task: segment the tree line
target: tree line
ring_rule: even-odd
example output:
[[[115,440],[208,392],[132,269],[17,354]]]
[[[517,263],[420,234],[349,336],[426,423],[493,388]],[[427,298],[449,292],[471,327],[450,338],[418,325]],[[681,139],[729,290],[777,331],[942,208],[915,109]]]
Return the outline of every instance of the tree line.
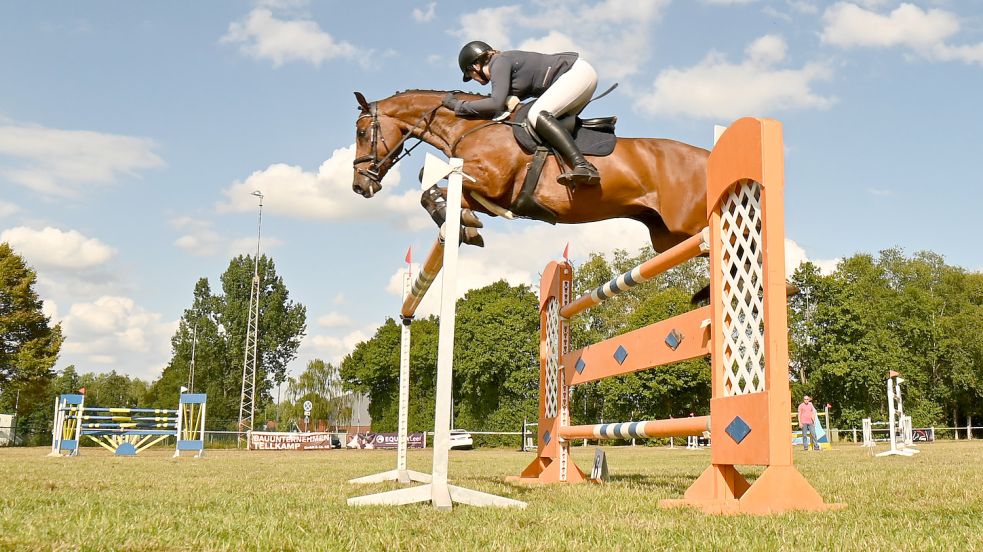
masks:
[[[983,296],[983,274],[948,265],[941,256],[927,251],[908,256],[896,248],[874,255],[859,253],[841,261],[833,272],[824,274],[812,263],[804,263],[789,278],[801,291],[789,300],[790,381],[795,400],[808,393],[821,405],[829,403],[835,427],[859,427],[861,418],[886,419],[885,377],[890,369],[905,376],[905,407],[917,426],[965,426],[968,417],[983,419]],[[215,292],[207,278],[198,279],[171,341],[171,359],[152,383],[117,373],[83,373],[74,366],[56,367],[64,332],[44,315],[36,290],[36,273],[6,243],[0,246],[0,413],[17,412],[19,433],[35,434],[39,443],[48,439],[54,395],[85,388],[88,404],[174,408],[181,386],[209,394],[209,430],[235,429],[238,416],[249,296],[255,259],[245,255],[232,259]],[[293,360],[306,329],[306,307],[292,300],[271,259],[264,255],[257,262],[261,279],[257,372],[257,429],[269,421],[280,421],[279,429],[296,428],[306,399],[315,404],[312,418],[343,426],[352,417],[351,391],[369,395],[373,431],[397,430],[400,320],[387,319],[371,338],[361,343],[337,366],[314,358],[297,377],[287,377],[286,366]],[[455,426],[476,431],[515,431],[524,420],[536,421],[539,395],[539,318],[537,297],[531,288],[499,282],[468,292],[458,303],[453,389]],[[675,417],[708,414],[710,391],[709,359],[701,358],[576,386],[572,396],[572,423],[580,424]],[[573,319],[572,344],[576,349],[693,309],[689,297],[708,282],[706,259],[694,259]],[[412,432],[432,429],[438,321],[433,316],[414,320],[412,330],[409,427]],[[619,250],[609,259],[596,254],[575,269],[575,294],[586,293],[652,256],[647,248],[633,254]]]

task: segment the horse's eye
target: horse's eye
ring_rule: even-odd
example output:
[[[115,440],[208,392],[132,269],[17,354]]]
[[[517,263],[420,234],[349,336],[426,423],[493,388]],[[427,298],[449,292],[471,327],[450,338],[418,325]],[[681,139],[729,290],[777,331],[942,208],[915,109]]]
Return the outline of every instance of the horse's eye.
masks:
[[[361,129],[357,131],[357,136],[360,138],[364,138],[364,137],[366,133],[364,129]]]

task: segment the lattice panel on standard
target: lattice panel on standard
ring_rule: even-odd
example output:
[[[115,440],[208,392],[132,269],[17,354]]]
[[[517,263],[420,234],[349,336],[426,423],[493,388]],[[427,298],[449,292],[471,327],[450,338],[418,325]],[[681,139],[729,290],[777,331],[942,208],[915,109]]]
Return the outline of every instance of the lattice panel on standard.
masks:
[[[757,182],[743,181],[734,187],[722,204],[720,223],[721,256],[719,264],[722,278],[723,326],[722,330],[723,346],[724,392],[726,397],[763,391],[765,362],[763,297],[764,293],[763,270],[763,242],[761,208],[762,188]]]
[[[557,414],[558,394],[558,370],[559,324],[559,306],[556,298],[550,298],[547,307],[547,353],[546,364],[545,417],[550,418],[555,418]]]

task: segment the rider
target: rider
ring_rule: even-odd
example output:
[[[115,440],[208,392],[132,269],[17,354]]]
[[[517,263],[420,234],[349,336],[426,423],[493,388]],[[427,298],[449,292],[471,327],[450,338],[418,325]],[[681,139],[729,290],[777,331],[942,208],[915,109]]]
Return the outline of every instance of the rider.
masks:
[[[527,117],[534,130],[556,150],[570,169],[556,178],[562,185],[573,186],[584,184],[597,185],[601,182],[596,167],[585,159],[569,132],[557,121],[558,116],[579,114],[589,102],[597,84],[597,74],[593,67],[575,53],[545,54],[518,50],[501,52],[481,41],[472,41],[463,46],[459,54],[459,65],[463,73],[464,83],[473,79],[483,85],[492,83],[491,97],[471,101],[459,100],[449,93],[441,102],[460,116],[491,119],[507,109],[507,96],[516,96],[521,100],[536,97]]]

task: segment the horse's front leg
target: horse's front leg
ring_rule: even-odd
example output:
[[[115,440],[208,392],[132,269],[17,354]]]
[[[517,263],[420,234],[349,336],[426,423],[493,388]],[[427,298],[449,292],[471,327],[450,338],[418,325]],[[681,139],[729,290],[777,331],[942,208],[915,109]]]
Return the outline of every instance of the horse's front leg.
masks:
[[[461,216],[461,233],[460,238],[463,243],[480,247],[484,247],[484,241],[477,229],[484,226],[473,211],[467,197],[462,195]],[[436,185],[424,191],[421,196],[421,204],[440,228],[446,220],[446,202],[447,190]]]

